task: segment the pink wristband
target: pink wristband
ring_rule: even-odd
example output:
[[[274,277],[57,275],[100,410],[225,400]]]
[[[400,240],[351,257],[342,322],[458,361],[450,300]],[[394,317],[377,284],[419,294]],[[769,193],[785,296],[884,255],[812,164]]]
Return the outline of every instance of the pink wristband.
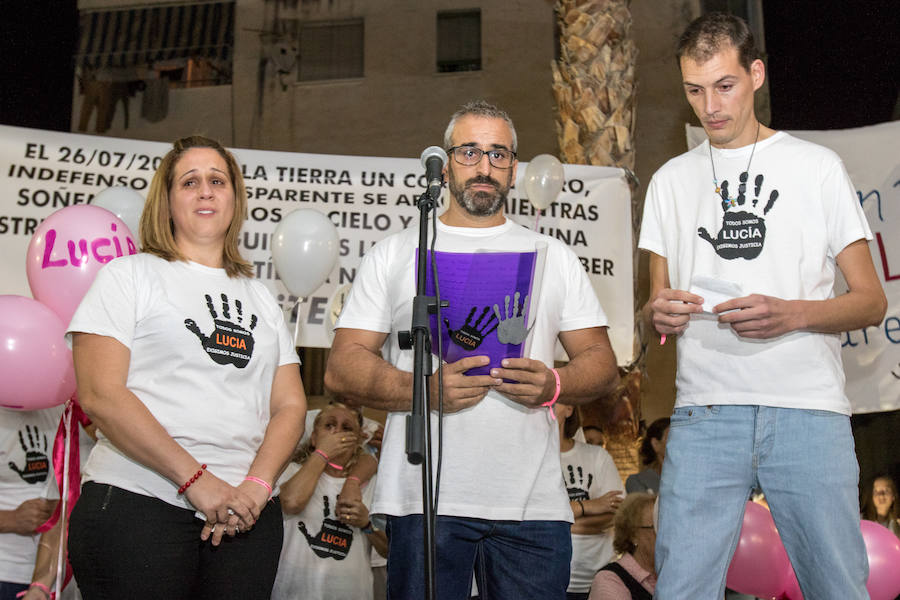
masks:
[[[28,589],[31,589],[32,587],[37,588],[44,592],[47,598],[53,598],[55,595],[48,586],[40,582],[31,582]],[[16,598],[20,598],[25,596],[28,590],[24,590],[16,595]]]
[[[552,419],[556,420],[555,413],[553,409],[553,406],[557,401],[559,399],[561,386],[558,371],[554,368],[550,369],[553,374],[555,378],[555,391],[554,395],[551,400],[542,404],[541,406],[546,406]]]
[[[358,483],[361,484],[361,479],[357,476],[353,475],[349,475],[346,479],[350,480],[354,480]]]
[[[339,471],[343,471],[344,467],[330,461],[330,457],[325,453],[319,449],[316,449],[313,453],[317,454],[324,459],[327,465]]]
[[[272,486],[262,479],[254,476],[246,476],[243,481],[249,481],[260,485],[266,488],[266,489],[271,496],[272,492]]]

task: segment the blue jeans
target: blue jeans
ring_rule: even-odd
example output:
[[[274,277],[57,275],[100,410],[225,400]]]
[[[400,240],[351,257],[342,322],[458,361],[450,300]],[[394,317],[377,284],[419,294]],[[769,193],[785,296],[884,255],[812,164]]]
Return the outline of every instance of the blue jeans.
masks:
[[[868,571],[866,552],[859,525],[858,482],[859,475],[849,417],[832,412],[752,406],[713,405],[676,408],[672,416],[661,483],[656,560],[659,577],[654,597],[660,600],[717,600],[723,597],[726,571],[739,539],[745,504],[753,488],[762,488],[805,597],[820,600],[852,600],[869,598],[865,588]]]
[[[473,570],[481,600],[565,600],[571,556],[570,523],[558,521],[491,521],[459,517],[437,516],[435,525],[436,555],[435,563],[436,600],[464,600],[470,598]],[[425,594],[422,514],[389,518],[386,531],[389,541],[387,588],[387,600],[421,600]]]

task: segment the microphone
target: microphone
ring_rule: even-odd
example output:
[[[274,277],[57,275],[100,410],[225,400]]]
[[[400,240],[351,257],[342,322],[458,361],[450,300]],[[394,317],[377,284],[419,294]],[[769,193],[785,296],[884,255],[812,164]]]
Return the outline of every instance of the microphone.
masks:
[[[443,179],[442,172],[448,160],[448,156],[444,150],[437,146],[430,146],[424,150],[421,156],[421,162],[426,171],[427,189],[428,196],[436,201],[440,196]]]

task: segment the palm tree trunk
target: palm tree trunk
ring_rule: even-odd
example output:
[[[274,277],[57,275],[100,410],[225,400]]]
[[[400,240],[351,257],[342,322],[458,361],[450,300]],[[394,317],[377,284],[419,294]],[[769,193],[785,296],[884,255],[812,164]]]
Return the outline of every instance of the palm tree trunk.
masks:
[[[558,106],[557,126],[562,160],[566,163],[624,167],[630,170],[634,168],[633,136],[635,121],[635,66],[637,49],[630,36],[631,16],[628,0],[557,0],[556,7],[560,28],[561,58],[553,64],[553,90]]]

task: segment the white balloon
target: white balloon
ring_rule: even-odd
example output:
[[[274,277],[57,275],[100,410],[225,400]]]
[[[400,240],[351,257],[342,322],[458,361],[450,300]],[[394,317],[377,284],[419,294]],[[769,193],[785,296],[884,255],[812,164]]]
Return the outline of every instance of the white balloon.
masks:
[[[125,223],[134,239],[138,239],[139,233],[139,224],[145,201],[144,197],[132,188],[120,186],[106,188],[92,199],[91,204],[109,210]]]
[[[339,250],[339,238],[337,228],[323,213],[312,209],[298,209],[288,214],[276,227],[272,241],[272,258],[279,277],[290,292],[302,298],[307,298],[324,283],[336,263]]]
[[[542,154],[534,157],[527,165],[524,181],[524,185],[528,198],[532,205],[539,209],[546,209],[558,196],[564,186],[564,173],[563,166],[557,158],[548,154]]]

